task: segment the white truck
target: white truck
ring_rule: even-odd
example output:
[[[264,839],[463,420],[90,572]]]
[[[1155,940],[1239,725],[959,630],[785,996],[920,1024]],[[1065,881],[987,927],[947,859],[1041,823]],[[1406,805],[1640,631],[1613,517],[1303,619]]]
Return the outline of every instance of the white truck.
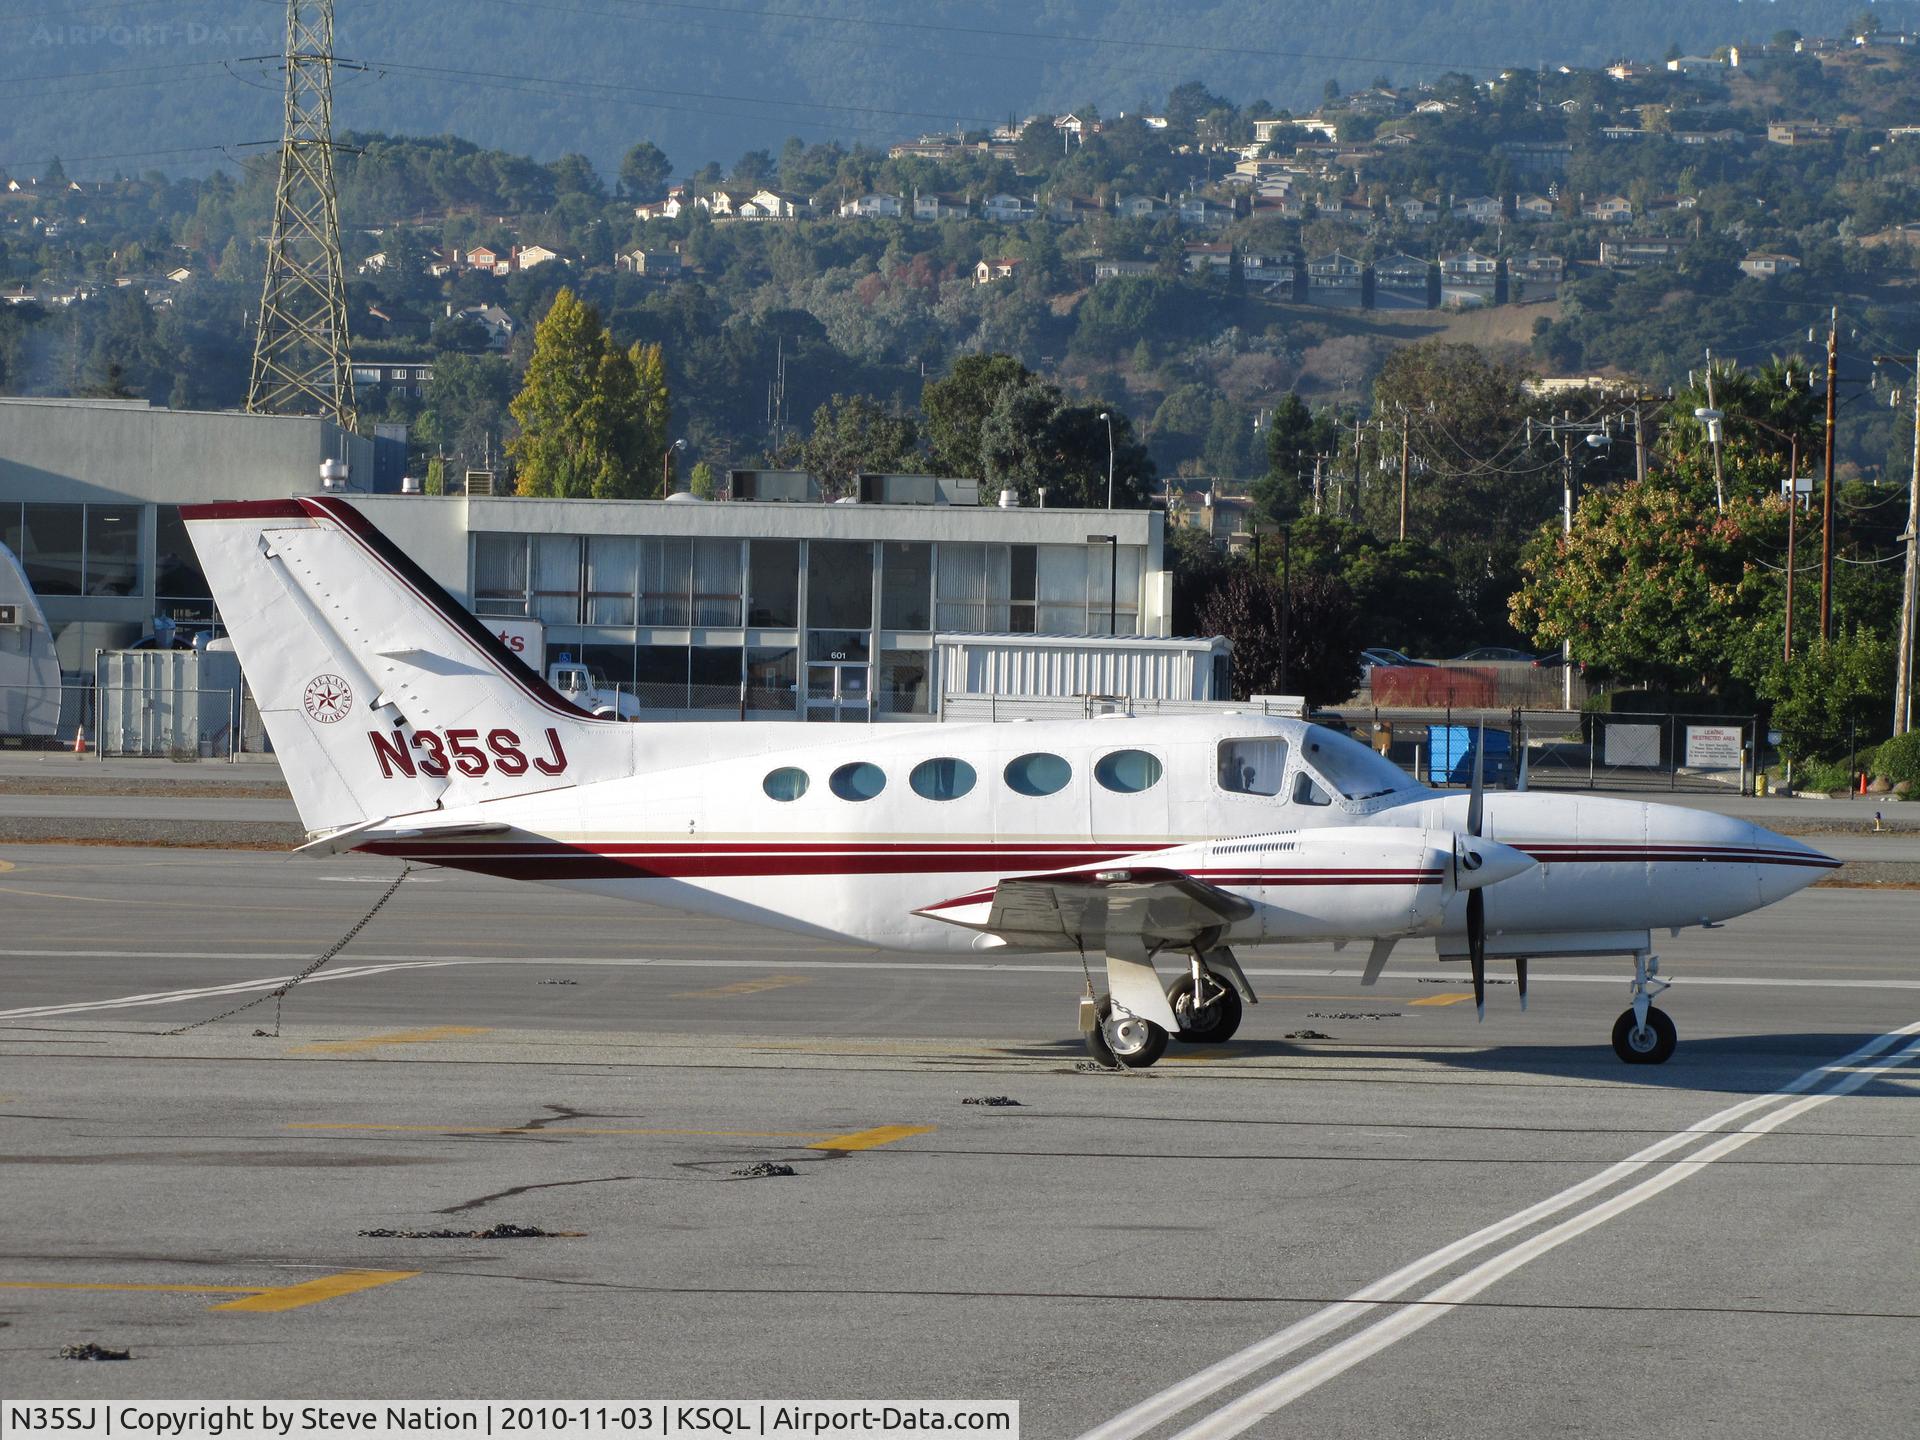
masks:
[[[7,547],[0,544],[0,735],[44,740],[56,735],[62,707],[62,678],[51,631],[21,564]]]
[[[601,672],[563,656],[547,670],[548,683],[574,705],[599,717],[638,720],[641,714],[639,702],[633,695],[620,691],[609,683]]]

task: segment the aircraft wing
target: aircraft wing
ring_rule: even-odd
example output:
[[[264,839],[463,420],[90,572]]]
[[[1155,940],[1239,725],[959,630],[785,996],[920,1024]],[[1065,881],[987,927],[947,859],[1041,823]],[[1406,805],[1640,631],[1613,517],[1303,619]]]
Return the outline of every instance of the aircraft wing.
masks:
[[[914,913],[995,936],[1005,943],[1026,945],[1098,943],[1109,936],[1127,935],[1149,943],[1187,944],[1206,933],[1248,918],[1254,910],[1247,900],[1181,872],[1158,867],[1072,871],[1004,879],[993,888],[926,907]]]

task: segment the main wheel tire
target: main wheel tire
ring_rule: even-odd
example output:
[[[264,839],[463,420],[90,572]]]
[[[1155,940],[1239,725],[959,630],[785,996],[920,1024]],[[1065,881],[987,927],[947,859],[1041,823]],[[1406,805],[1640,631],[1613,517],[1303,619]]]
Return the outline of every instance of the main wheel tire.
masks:
[[[1214,1044],[1226,1042],[1237,1032],[1243,1018],[1243,1003],[1239,994],[1231,985],[1217,979],[1212,982],[1221,992],[1206,1005],[1195,1009],[1192,983],[1190,978],[1173,983],[1168,989],[1168,1000],[1181,1027],[1172,1037],[1187,1044]]]
[[[1673,1021],[1661,1009],[1649,1007],[1645,1027],[1639,1025],[1631,1008],[1623,1012],[1616,1022],[1612,1034],[1613,1047],[1621,1060],[1629,1064],[1661,1064],[1669,1059],[1677,1045],[1677,1031]]]
[[[1161,1059],[1168,1042],[1168,1033],[1155,1023],[1127,1014],[1115,1017],[1111,997],[1102,997],[1096,1013],[1096,1026],[1086,1034],[1087,1049],[1096,1061],[1110,1068],[1144,1069]]]

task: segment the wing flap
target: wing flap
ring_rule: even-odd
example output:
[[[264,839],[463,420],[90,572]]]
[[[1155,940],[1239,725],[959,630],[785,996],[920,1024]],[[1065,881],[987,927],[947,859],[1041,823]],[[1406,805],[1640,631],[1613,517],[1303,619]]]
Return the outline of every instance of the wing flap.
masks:
[[[1161,868],[1070,872],[1004,879],[990,892],[978,892],[917,910],[916,914],[1010,939],[1071,943],[1098,942],[1111,933],[1135,936],[1147,942],[1186,944],[1211,931],[1250,918],[1254,907],[1243,898],[1181,872]]]

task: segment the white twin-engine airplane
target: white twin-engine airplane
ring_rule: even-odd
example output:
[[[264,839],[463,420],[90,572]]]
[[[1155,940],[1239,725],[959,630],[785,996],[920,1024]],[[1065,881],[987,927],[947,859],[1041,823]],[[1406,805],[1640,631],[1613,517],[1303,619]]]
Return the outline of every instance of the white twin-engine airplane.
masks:
[[[1620,954],[1633,958],[1632,1002],[1613,1028],[1614,1048],[1627,1063],[1662,1063],[1675,1047],[1674,1023],[1649,1001],[1664,988],[1650,932],[1719,922],[1791,895],[1840,862],[1739,819],[1677,807],[1527,792],[1439,795],[1359,743],[1311,722],[1232,713],[981,725],[798,726],[788,723],[644,724],[594,718],[548,687],[344,499],[321,497],[184,507],[184,515],[309,835],[308,854],[356,850],[602,894],[894,951],[1103,954],[1108,994],[1081,999],[1081,1027],[1096,1057],[1136,1068],[1154,1063],[1171,1038],[1216,1043],[1232,1035],[1254,993],[1234,955],[1238,947],[1299,942],[1369,943],[1363,983],[1373,984],[1401,940],[1432,939],[1442,960],[1467,959],[1483,1015],[1485,959],[1513,959],[1524,1006],[1528,959]]]

